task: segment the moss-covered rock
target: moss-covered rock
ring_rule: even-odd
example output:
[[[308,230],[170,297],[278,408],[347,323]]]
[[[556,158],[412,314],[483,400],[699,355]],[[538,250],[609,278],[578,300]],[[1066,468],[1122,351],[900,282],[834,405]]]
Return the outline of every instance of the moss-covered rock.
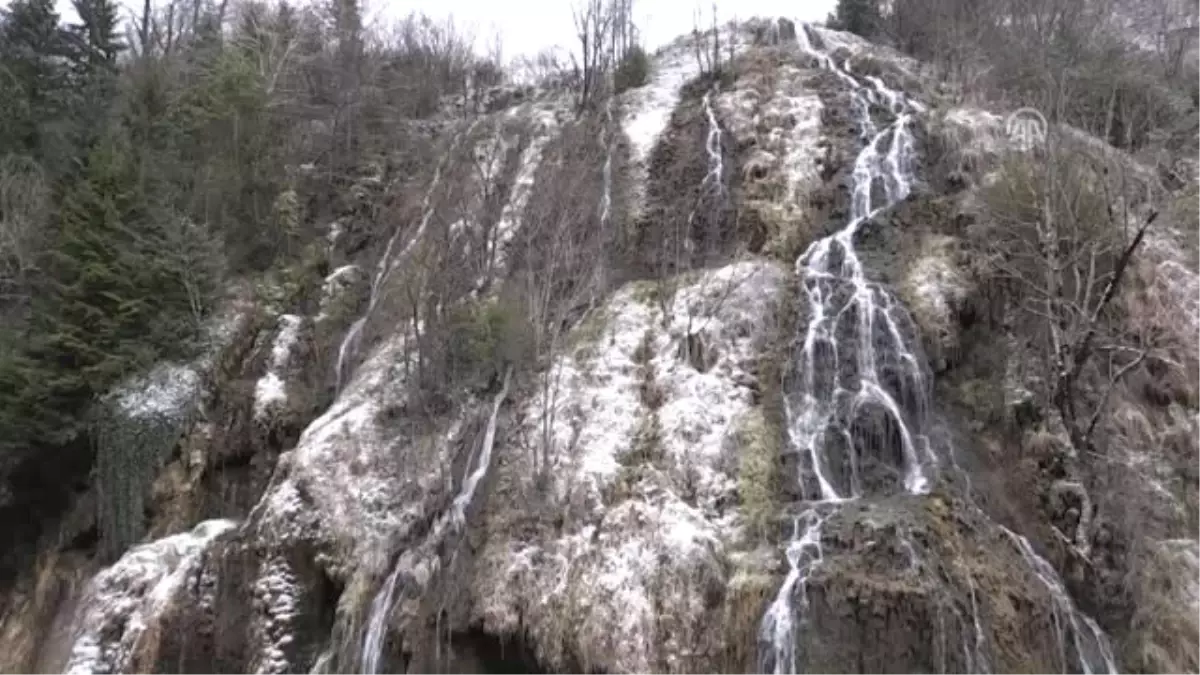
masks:
[[[828,518],[821,539],[823,554],[806,585],[808,609],[802,616],[798,653],[805,672],[964,672],[976,669],[1001,672],[1044,672],[1060,670],[1065,656],[1068,669],[1079,668],[1068,624],[1063,642],[1059,643],[1057,622],[1070,622],[1009,537],[956,498],[935,495],[927,498],[903,496],[880,502],[849,505]],[[1087,628],[1080,639],[1088,645]]]
[[[738,447],[738,495],[745,526],[753,539],[763,539],[771,532],[781,506],[779,491],[782,478],[779,459],[781,454],[781,431],[770,426],[762,410],[756,408],[745,414],[739,423],[735,437]]]

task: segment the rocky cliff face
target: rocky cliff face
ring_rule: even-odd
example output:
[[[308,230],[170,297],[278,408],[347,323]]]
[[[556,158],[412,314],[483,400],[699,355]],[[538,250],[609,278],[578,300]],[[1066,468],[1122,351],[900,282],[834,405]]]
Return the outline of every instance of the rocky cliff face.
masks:
[[[735,58],[721,79],[701,73],[688,38],[656,53],[649,83],[621,95],[591,122],[575,121],[566,93],[524,90],[472,118],[451,115],[438,122],[439,161],[409,189],[405,222],[394,231],[348,216],[312,247],[319,279],[306,303],[271,302],[279,293],[233,293],[209,358],[177,368],[170,387],[148,378],[128,384],[130,425],[149,409],[167,411],[180,441],[154,464],[148,540],[105,567],[94,561],[95,505],[85,499],[51,528],[35,566],[11,587],[0,616],[3,670],[215,672],[384,672],[1021,671],[1197,670],[1196,403],[1197,265],[1166,223],[1139,257],[1137,278],[1123,291],[1131,321],[1152,322],[1178,347],[1180,371],[1133,381],[1117,392],[1108,432],[1119,440],[1107,459],[1083,469],[1085,502],[1063,491],[1045,448],[1058,442],[1028,390],[1038,373],[973,253],[978,193],[1009,149],[1000,116],[943,102],[920,64],[842,33],[761,20],[740,28]],[[444,246],[487,260],[482,277],[462,280],[472,297],[485,298],[533,256],[528,233],[553,215],[561,177],[574,164],[587,167],[572,199],[596,211],[596,231],[638,243],[621,268],[607,269],[564,313],[551,357],[519,370],[508,365],[430,408],[418,392],[420,325],[394,318],[423,246]],[[688,251],[687,270],[646,254],[665,242]],[[1172,198],[1132,157],[1114,156],[1163,200]],[[1070,539],[1083,517],[1094,523],[1086,543]],[[389,180],[375,175],[358,187],[368,196]],[[1148,308],[1176,307],[1172,322]]]

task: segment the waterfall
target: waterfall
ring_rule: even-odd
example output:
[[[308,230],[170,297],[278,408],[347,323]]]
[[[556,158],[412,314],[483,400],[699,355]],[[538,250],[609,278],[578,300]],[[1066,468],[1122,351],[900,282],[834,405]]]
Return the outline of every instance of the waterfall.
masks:
[[[793,536],[787,551],[789,571],[761,626],[760,640],[764,645],[763,668],[778,673],[797,672],[796,617],[804,621],[806,579],[822,560],[820,541],[829,506],[863,495],[860,444],[855,441],[851,424],[861,410],[872,405],[886,415],[887,425],[898,433],[901,448],[905,489],[912,494],[927,492],[935,459],[923,431],[929,381],[923,369],[924,356],[906,342],[901,327],[903,308],[884,288],[868,280],[853,241],[860,227],[876,213],[907,197],[911,187],[911,142],[906,114],[885,129],[877,130],[870,116],[870,96],[856,81],[852,94],[862,136],[867,142],[854,161],[851,215],[843,229],[812,244],[795,263],[809,306],[809,318],[801,333],[792,386],[787,387],[784,403],[789,449],[807,459],[816,490],[803,491],[809,505],[794,522]],[[832,60],[812,50],[804,30],[799,30],[799,45],[822,65],[836,70]],[[835,438],[845,443],[844,470],[840,472],[829,450]],[[876,206],[872,203],[872,188],[878,179],[884,182],[886,203]],[[888,388],[885,371],[901,379],[898,392]],[[847,362],[840,358],[841,348],[850,348],[855,358]],[[891,150],[882,157],[879,147],[890,138]],[[877,440],[888,441],[883,432]]]
[[[393,259],[393,250],[406,228],[397,227],[387,243],[383,255],[377,264],[376,271],[372,279],[368,304],[362,315],[353,322],[339,346],[335,370],[335,391],[340,392],[344,384],[347,364],[356,354],[364,327],[370,317],[383,293],[388,279],[395,268],[405,260],[415,245],[423,236],[433,213],[433,198],[440,184],[444,168],[454,153],[460,139],[469,136],[482,117],[471,124],[464,133],[456,135],[452,141],[448,150],[441,158],[436,166],[431,183],[423,198],[422,207],[422,218],[414,234]]]
[[[612,167],[615,131],[613,116],[614,97],[610,96],[606,104],[606,120],[599,133],[599,140],[606,153],[602,171],[602,177],[603,183],[600,210],[600,222],[601,228],[606,230],[611,216]]]
[[[711,102],[712,89],[704,95],[702,101],[708,123],[708,132],[706,136],[705,148],[708,159],[708,170],[701,184],[702,192],[705,186],[712,185],[715,181],[717,192],[724,193],[724,186],[722,180],[724,170],[722,148],[722,132]]]
[[[377,675],[383,649],[383,644],[387,629],[387,621],[394,598],[399,575],[402,568],[397,564],[372,602],[367,624],[364,634],[360,663],[363,675]]]
[[[511,367],[506,371],[501,389],[494,397],[475,469],[463,481],[458,494],[453,501],[449,511],[441,517],[432,529],[434,538],[447,531],[447,522],[460,531],[465,524],[466,512],[490,466],[500,408],[508,394],[512,373]],[[400,575],[405,566],[405,557],[400,557],[383,585],[373,599],[364,633],[360,658],[361,671],[367,675],[376,675],[382,656],[384,639],[387,632],[387,620],[391,612]]]
[[[452,503],[453,519],[456,525],[460,527],[465,524],[466,512],[473,498],[478,485],[490,467],[491,457],[494,445],[496,428],[500,407],[507,395],[513,368],[509,367],[506,371],[501,389],[493,401],[492,408],[476,469],[464,480],[459,494]]]
[[[1084,673],[1091,675],[1096,672],[1117,673],[1115,659],[1110,642],[1095,620],[1079,611],[1070,597],[1061,580],[1050,563],[1037,554],[1029,540],[1001,525],[1002,531],[1007,535],[1051,596],[1054,607],[1054,616],[1062,663],[1062,673],[1076,672],[1074,666],[1067,658],[1065,630],[1070,632],[1070,644]]]
[[[799,587],[801,595],[800,610],[804,609],[807,603],[806,584],[809,575],[823,559],[821,544],[821,530],[824,520],[815,509],[809,509],[794,519],[792,539],[787,549],[789,571],[776,598],[769,607],[764,618],[759,640],[767,647],[762,669],[777,673],[795,673],[797,669],[795,637],[796,628],[795,621],[797,614],[793,605],[795,590]]]
[[[869,280],[854,243],[859,230],[872,216],[909,196],[912,182],[912,143],[908,114],[900,114],[892,124],[878,131],[871,117],[867,90],[860,86],[852,91],[860,127],[867,139],[853,165],[850,221],[839,231],[812,244],[796,263],[809,309],[808,321],[798,336],[799,351],[793,364],[793,380],[784,399],[790,448],[806,459],[817,490],[811,497],[831,503],[863,495],[862,465],[869,440],[885,447],[894,435],[898,442],[905,489],[911,493],[926,493],[937,461],[924,434],[925,412],[928,408],[929,386],[924,357],[915,343],[910,344],[902,328],[910,322],[900,303],[883,287]],[[883,415],[883,422],[871,430],[872,439],[856,439],[854,423],[869,408]],[[884,185],[885,203],[873,204],[873,187],[879,181]],[[813,52],[803,29],[797,35],[801,48]],[[830,451],[842,449],[847,446],[841,462]],[[890,140],[890,149],[885,156],[879,149]],[[829,58],[816,60],[833,68]]]
[[[788,450],[801,460],[798,478],[802,504],[786,554],[789,570],[777,595],[766,611],[760,629],[760,668],[778,673],[795,672],[802,664],[795,640],[806,619],[806,582],[823,561],[821,542],[823,524],[845,502],[898,489],[913,495],[927,494],[940,463],[925,432],[932,380],[918,342],[909,338],[913,322],[899,301],[884,287],[868,279],[855,244],[856,235],[875,215],[905,199],[912,190],[916,157],[910,123],[924,108],[875,77],[855,78],[846,63],[841,65],[812,46],[806,25],[797,30],[797,47],[817,65],[832,72],[849,87],[862,146],[853,163],[849,220],[840,230],[811,244],[795,263],[809,313],[799,328],[791,370],[784,384],[784,409]],[[1078,611],[1051,565],[1035,553],[1028,540],[1004,529],[1052,599],[1064,672],[1072,667],[1067,657],[1067,639],[1084,672],[1116,671],[1110,644],[1096,623]],[[971,626],[964,633],[964,656],[968,670],[983,671],[990,669],[974,580],[970,579]],[[898,470],[898,485],[890,485],[888,475],[871,475],[872,463]],[[872,107],[883,108],[894,120],[880,130],[871,115]],[[910,564],[920,565],[914,551],[909,549]],[[883,203],[875,203],[881,187]]]

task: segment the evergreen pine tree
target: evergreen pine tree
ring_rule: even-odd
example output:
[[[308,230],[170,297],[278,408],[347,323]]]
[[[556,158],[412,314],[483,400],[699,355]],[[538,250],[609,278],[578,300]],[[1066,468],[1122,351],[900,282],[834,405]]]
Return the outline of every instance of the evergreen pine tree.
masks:
[[[80,23],[72,26],[73,33],[79,37],[79,41],[85,49],[86,62],[90,70],[100,70],[115,71],[117,56],[125,50],[125,45],[117,35],[118,23],[117,5],[111,0],[73,0],[74,7],[80,18]]]
[[[53,175],[58,175],[71,164],[73,158],[72,137],[68,112],[72,92],[65,58],[68,54],[66,37],[59,26],[53,0],[14,0],[0,25],[0,90],[0,152],[23,154],[36,158]]]
[[[74,6],[81,22],[70,26],[67,33],[70,40],[70,58],[74,93],[73,110],[78,132],[75,141],[82,156],[110,126],[117,92],[118,56],[126,48],[117,34],[117,8],[113,0],[73,0]]]
[[[26,419],[6,419],[27,441],[48,447],[68,444],[82,428],[82,420],[90,403],[124,376],[186,344],[194,329],[190,300],[158,219],[153,216],[148,199],[140,187],[137,168],[127,143],[107,137],[90,153],[82,176],[64,192],[55,238],[45,263],[47,280],[35,299],[33,321],[23,340],[23,348],[11,352],[0,363],[0,380],[16,384],[0,392],[0,410],[19,411]],[[0,422],[0,437],[11,431]]]

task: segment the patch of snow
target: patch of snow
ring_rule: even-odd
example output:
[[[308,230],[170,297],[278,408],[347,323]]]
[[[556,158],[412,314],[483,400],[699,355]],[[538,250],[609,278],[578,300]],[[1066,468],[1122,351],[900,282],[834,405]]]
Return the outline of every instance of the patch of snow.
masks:
[[[772,300],[786,277],[778,268],[760,261],[744,261],[703,274],[696,283],[681,287],[675,296],[667,331],[656,333],[654,364],[657,385],[664,394],[664,403],[657,413],[661,421],[663,450],[695,481],[699,505],[709,517],[717,517],[717,503],[731,498],[735,487],[734,480],[719,463],[723,448],[736,423],[753,406],[754,392],[745,384],[751,377],[748,371],[755,366],[760,331],[774,310]],[[715,359],[715,363],[702,373],[680,356],[680,350],[689,332],[702,342],[706,360]]]
[[[643,201],[650,154],[656,142],[668,125],[671,115],[681,99],[680,90],[684,85],[700,75],[699,65],[687,39],[680,39],[656,53],[652,60],[651,75],[647,84],[623,93],[621,99],[623,130],[630,142],[634,210],[640,209]]]
[[[783,194],[776,198],[752,200],[755,208],[778,223],[798,221],[809,207],[808,195],[820,182],[820,168],[825,154],[820,148],[822,102],[806,83],[810,72],[785,64],[771,71],[770,95],[764,99],[760,92],[765,85],[759,81],[760,74],[752,71],[739,78],[736,88],[718,95],[717,103],[721,116],[739,145],[753,144],[754,154],[742,164],[743,180],[747,182],[762,180],[781,187]]]
[[[1179,334],[1193,339],[1189,342],[1194,344],[1200,332],[1200,276],[1181,245],[1172,234],[1161,228],[1152,228],[1145,237],[1143,254],[1138,257],[1137,265],[1150,267],[1140,273],[1152,284],[1151,292],[1162,304],[1162,309],[1173,308],[1185,324]]]
[[[132,666],[132,658],[143,636],[154,628],[155,623],[188,578],[196,572],[201,561],[201,555],[218,536],[234,527],[236,523],[226,520],[203,521],[190,532],[173,535],[132,548],[111,566],[101,571],[89,582],[75,628],[74,646],[66,669],[68,673],[97,673],[128,672]]]
[[[559,105],[546,105],[535,107],[530,111],[519,110],[525,114],[530,115],[533,126],[532,137],[526,148],[522,152],[518,162],[518,168],[508,197],[495,228],[496,267],[502,270],[506,256],[506,248],[520,227],[520,222],[533,187],[537,170],[540,165],[546,146],[560,128],[566,113],[560,101]]]
[[[354,286],[364,281],[365,273],[358,265],[348,264],[338,268],[328,275],[323,281],[319,312],[314,322],[320,323],[328,319],[331,306],[338,301]]]
[[[536,394],[519,415],[529,427],[509,434],[529,439],[532,445],[507,454],[508,470],[532,482],[530,456],[548,457],[551,494],[565,515],[560,534],[529,541],[491,537],[481,557],[485,561],[475,583],[484,624],[499,631],[532,625],[538,643],[560,650],[565,640],[595,668],[643,673],[658,668],[654,654],[667,653],[671,669],[687,669],[683,658],[694,645],[682,643],[702,633],[704,579],[723,580],[726,545],[738,536],[734,466],[727,460],[738,420],[753,406],[750,369],[757,363],[757,348],[788,276],[783,268],[758,259],[700,273],[680,283],[665,320],[658,302],[645,299],[645,289],[635,284],[621,289],[605,304],[602,334],[557,359],[551,369],[551,399]],[[639,426],[653,412],[660,421],[657,458],[630,457]],[[637,357],[650,333],[648,360],[663,402],[652,412],[640,394],[648,372]],[[680,347],[689,333],[704,344],[706,367],[697,370],[683,355]],[[658,633],[663,620],[682,623],[691,637]],[[552,633],[569,610],[572,628],[568,636]],[[542,444],[543,419],[551,420],[548,449]]]
[[[914,317],[942,341],[953,341],[950,333],[955,325],[953,308],[965,300],[968,292],[967,283],[960,268],[951,258],[953,241],[950,237],[936,237],[926,242],[921,253],[912,264],[904,281],[906,302],[909,306]]]
[[[338,540],[348,545],[343,563],[352,569],[366,560],[386,560],[388,542],[418,522],[429,507],[420,495],[434,494],[444,486],[445,443],[421,442],[407,434],[405,424],[394,430],[379,418],[385,409],[402,409],[407,400],[408,371],[413,366],[405,334],[398,334],[382,342],[356,370],[332,406],[303,431],[295,449],[280,456],[276,470],[277,478],[250,515],[261,537],[270,542]],[[412,472],[411,466],[428,466],[426,471]]]
[[[1005,131],[1005,119],[999,115],[978,108],[958,107],[948,111],[943,119],[947,124],[945,131],[952,140],[960,153],[966,154],[977,153],[987,155],[996,155],[1010,144],[1004,137]]]
[[[213,360],[219,352],[230,344],[238,332],[245,326],[251,315],[254,305],[253,292],[246,288],[234,288],[227,301],[221,303],[205,323],[203,328],[205,351],[196,364],[200,370],[209,370],[212,366]]]
[[[1147,234],[1142,247],[1131,263],[1129,283],[1123,285],[1121,301],[1128,315],[1128,324],[1156,336],[1156,353],[1168,370],[1167,378],[1189,383],[1200,348],[1200,278],[1195,269],[1195,264],[1170,228],[1171,222],[1165,221],[1163,227],[1153,226]],[[1200,419],[1193,410],[1173,404],[1165,410],[1154,412],[1118,393],[1108,422],[1119,436],[1129,440],[1119,447],[1124,462],[1141,481],[1155,504],[1161,505],[1164,514],[1181,520],[1187,517],[1186,501],[1170,487],[1179,485],[1175,463],[1163,454],[1165,449],[1185,438],[1194,451]]]
[[[334,220],[328,227],[326,238],[330,250],[334,249],[344,232],[344,224],[339,220]]]
[[[303,319],[297,315],[285,314],[279,317],[277,333],[273,342],[267,372],[256,382],[254,408],[255,420],[264,421],[272,411],[286,404],[286,385],[281,373],[285,374],[298,339]]]
[[[166,363],[154,367],[147,375],[135,378],[115,391],[116,401],[121,411],[134,419],[144,419],[150,417],[165,417],[179,422],[185,417],[188,410],[196,403],[201,392],[201,380],[199,372],[192,366]]]
[[[782,98],[783,110],[789,119],[795,120],[794,125],[786,134],[781,134],[786,151],[784,155],[783,166],[788,182],[790,197],[797,202],[801,192],[806,193],[810,184],[818,180],[817,162],[815,160],[819,156],[818,145],[820,138],[822,103],[816,94],[797,94]]]

